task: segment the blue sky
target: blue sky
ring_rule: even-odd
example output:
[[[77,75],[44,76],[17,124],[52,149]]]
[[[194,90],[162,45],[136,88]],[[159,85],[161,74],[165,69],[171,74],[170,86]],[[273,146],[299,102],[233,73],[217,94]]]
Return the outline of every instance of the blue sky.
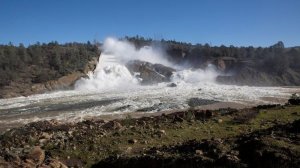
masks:
[[[284,42],[286,46],[300,46],[300,0],[147,0],[65,0],[0,0],[0,44],[5,44],[11,41],[15,44],[23,43],[27,45],[37,42],[47,42],[56,40],[61,43],[74,41],[81,42],[96,39],[100,41],[109,36],[120,37],[138,35],[155,39],[168,39],[194,43],[208,43],[212,45],[223,45],[247,46],[251,45],[256,46],[268,46],[273,44],[280,40]]]

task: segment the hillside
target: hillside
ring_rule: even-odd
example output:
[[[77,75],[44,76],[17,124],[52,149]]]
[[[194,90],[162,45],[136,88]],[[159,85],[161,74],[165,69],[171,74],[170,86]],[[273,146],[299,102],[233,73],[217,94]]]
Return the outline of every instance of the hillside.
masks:
[[[20,96],[25,96],[37,93],[41,93],[55,89],[66,89],[78,79],[84,76],[89,71],[94,69],[97,63],[100,53],[98,47],[88,42],[87,44],[77,43],[58,44],[57,42],[53,42],[46,44],[41,44],[39,43],[25,47],[21,43],[18,47],[11,44],[7,45],[0,45],[0,98]]]
[[[176,64],[181,65],[190,66],[196,68],[205,68],[209,64],[214,64],[222,74],[217,79],[218,83],[229,84],[259,86],[291,86],[300,85],[300,51],[299,47],[293,47],[285,48],[284,43],[280,41],[277,43],[269,47],[258,47],[256,48],[251,46],[247,47],[223,46],[211,46],[208,44],[197,44],[193,45],[189,43],[178,42],[174,41],[167,41],[163,40],[158,42],[151,39],[145,39],[140,37],[126,38],[135,44],[138,48],[144,45],[151,45],[163,48],[168,56],[168,59]]]

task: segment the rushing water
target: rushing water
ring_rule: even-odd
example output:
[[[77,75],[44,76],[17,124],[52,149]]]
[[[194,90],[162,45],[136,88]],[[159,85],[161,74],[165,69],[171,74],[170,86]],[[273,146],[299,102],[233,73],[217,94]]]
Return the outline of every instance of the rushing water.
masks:
[[[99,116],[106,114],[121,114],[139,111],[147,109],[145,113],[189,108],[187,101],[191,98],[199,98],[212,100],[216,100],[222,102],[233,102],[250,106],[265,103],[277,103],[288,98],[292,92],[296,92],[298,88],[266,87],[256,87],[225,85],[216,84],[214,80],[217,74],[212,66],[205,70],[193,70],[184,68],[173,74],[171,81],[177,85],[176,87],[167,87],[168,83],[161,83],[149,86],[143,86],[139,84],[140,79],[131,74],[124,65],[125,60],[121,57],[125,53],[129,53],[137,58],[141,55],[157,55],[146,60],[156,64],[160,55],[151,48],[145,48],[138,51],[128,44],[120,47],[122,44],[111,39],[106,43],[98,65],[95,71],[89,73],[89,79],[82,79],[77,82],[74,90],[64,91],[58,91],[50,93],[7,99],[0,99],[0,127],[3,129],[34,121],[55,119],[65,121],[71,121],[80,120],[88,116],[92,117]],[[135,51],[125,51],[129,48]],[[280,98],[279,100],[274,98]]]
[[[265,100],[264,97],[288,98],[293,89],[289,88],[273,87],[252,87],[242,86],[220,85],[209,83],[177,83],[177,87],[167,87],[167,83],[163,83],[152,86],[137,86],[134,88],[130,88],[118,90],[113,89],[94,91],[72,90],[74,91],[60,91],[51,93],[8,99],[0,99],[0,125],[11,125],[46,119],[56,119],[68,121],[78,119],[87,116],[97,116],[112,113],[121,113],[132,112],[151,107],[156,107],[151,112],[166,110],[189,108],[187,101],[190,98],[199,98],[215,100],[226,102],[235,102],[248,105],[253,105],[265,103],[273,103],[273,99]]]

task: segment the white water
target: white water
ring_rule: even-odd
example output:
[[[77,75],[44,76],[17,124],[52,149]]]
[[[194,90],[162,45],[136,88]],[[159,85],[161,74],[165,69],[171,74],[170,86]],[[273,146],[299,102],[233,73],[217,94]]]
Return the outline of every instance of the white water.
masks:
[[[89,72],[88,77],[89,75],[89,79],[82,79],[78,81],[75,85],[75,89],[80,91],[89,90],[93,90],[100,91],[104,90],[106,91],[114,89],[122,90],[124,89],[128,89],[128,87],[133,88],[137,86],[139,82],[138,79],[131,75],[129,71],[125,66],[120,63],[116,62],[116,58],[112,55],[110,55],[103,53],[100,58],[99,63],[94,72]]]
[[[176,83],[178,87],[167,87],[168,82],[149,86],[142,86],[138,83],[141,80],[132,75],[124,65],[128,61],[134,59],[140,59],[155,63],[159,63],[160,60],[166,64],[171,65],[168,61],[164,59],[162,54],[150,47],[146,47],[139,50],[135,49],[131,44],[113,39],[107,39],[102,48],[103,52],[100,58],[99,63],[95,71],[88,74],[89,79],[81,79],[76,83],[75,90],[69,91],[59,91],[51,93],[7,99],[0,99],[0,126],[7,127],[11,127],[16,124],[21,124],[29,122],[47,119],[56,119],[66,121],[79,120],[87,116],[100,116],[104,114],[121,114],[138,111],[146,108],[155,107],[147,112],[154,112],[168,110],[190,108],[186,100],[193,98],[211,99],[223,102],[233,102],[248,105],[255,105],[265,103],[273,103],[272,100],[266,101],[263,97],[288,98],[294,89],[277,87],[256,87],[225,85],[220,85],[215,83],[215,79],[218,74],[211,65],[205,70],[199,70],[183,69],[173,74],[172,78],[172,82]]]

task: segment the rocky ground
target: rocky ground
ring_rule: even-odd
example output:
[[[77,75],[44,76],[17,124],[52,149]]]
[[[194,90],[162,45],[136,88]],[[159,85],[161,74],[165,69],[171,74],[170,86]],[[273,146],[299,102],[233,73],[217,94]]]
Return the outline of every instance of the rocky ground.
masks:
[[[216,110],[200,110],[194,109],[157,116],[137,118],[133,118],[129,115],[124,119],[108,121],[97,118],[77,123],[60,123],[54,120],[37,122],[7,131],[0,136],[0,167],[119,167],[300,167],[300,105],[265,105],[252,108],[238,110],[229,108]]]

